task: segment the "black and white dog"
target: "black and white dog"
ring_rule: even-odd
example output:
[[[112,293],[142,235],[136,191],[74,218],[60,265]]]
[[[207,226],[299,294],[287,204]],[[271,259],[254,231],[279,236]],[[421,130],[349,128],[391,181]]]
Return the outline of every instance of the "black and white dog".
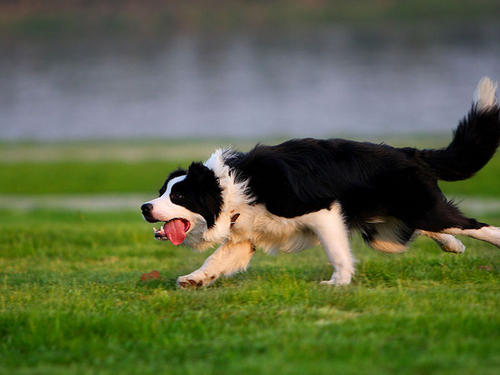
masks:
[[[414,236],[424,235],[436,241],[444,251],[462,253],[466,247],[452,235],[464,235],[489,242],[500,247],[500,229],[464,216],[454,204],[446,199],[437,184],[437,180],[454,181],[467,179],[482,168],[494,154],[500,141],[500,110],[495,94],[497,84],[484,77],[477,87],[477,97],[468,114],[460,123],[449,146],[439,150],[422,150],[338,139],[296,139],[274,146],[258,145],[246,154],[229,149],[217,150],[205,163],[193,162],[187,170],[180,169],[171,173],[160,190],[159,197],[142,205],[143,216],[149,222],[165,222],[160,229],[155,229],[155,238],[201,250],[221,245],[198,270],[177,279],[179,287],[210,285],[221,275],[228,275],[246,269],[257,247],[267,251],[296,252],[321,243],[334,270],[331,279],[321,283],[338,285],[349,284],[354,273],[353,257],[349,245],[349,230],[358,229],[368,245],[377,250],[394,253],[404,251]]]

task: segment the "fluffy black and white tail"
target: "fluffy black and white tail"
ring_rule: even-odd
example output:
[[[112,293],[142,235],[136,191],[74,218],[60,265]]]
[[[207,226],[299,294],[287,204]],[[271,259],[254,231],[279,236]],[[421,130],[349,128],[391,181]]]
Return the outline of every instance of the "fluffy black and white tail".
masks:
[[[498,84],[487,77],[483,77],[479,82],[476,93],[476,98],[467,116],[462,119],[454,133],[454,138],[447,148],[436,150],[421,150],[419,157],[428,164],[438,179],[449,181],[463,180],[472,176],[482,168],[494,155],[499,145],[500,137],[500,109],[495,94]]]

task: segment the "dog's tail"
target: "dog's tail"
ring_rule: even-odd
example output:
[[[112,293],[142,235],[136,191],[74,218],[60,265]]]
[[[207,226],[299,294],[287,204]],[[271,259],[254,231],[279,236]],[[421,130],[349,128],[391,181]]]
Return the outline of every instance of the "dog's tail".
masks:
[[[495,94],[498,84],[487,77],[483,77],[477,86],[476,97],[467,116],[462,119],[454,133],[454,138],[447,148],[435,150],[422,150],[418,152],[418,157],[428,165],[438,179],[449,181],[463,180],[472,176],[482,168],[493,157],[499,144],[500,138],[500,109]]]

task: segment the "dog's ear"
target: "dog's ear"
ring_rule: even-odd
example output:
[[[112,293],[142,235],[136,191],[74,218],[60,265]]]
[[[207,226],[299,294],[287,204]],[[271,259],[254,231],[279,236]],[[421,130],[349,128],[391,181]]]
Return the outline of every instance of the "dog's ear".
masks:
[[[187,173],[187,170],[183,168],[178,168],[178,169],[170,173],[170,174],[167,178],[166,182],[167,182],[176,177],[177,177],[188,174]]]
[[[199,162],[193,162],[189,167],[188,171],[188,175],[191,180],[195,181],[201,185],[201,187],[206,184],[213,185],[215,181],[218,185],[218,180],[213,171],[201,163]]]
[[[201,163],[199,162],[195,162],[190,165],[186,179],[183,183],[188,184],[193,187],[194,191],[196,194],[196,199],[199,204],[195,208],[193,205],[193,210],[201,214],[207,222],[208,229],[214,225],[215,221],[220,213],[223,204],[222,199],[222,193],[218,178],[216,176],[213,171]]]
[[[162,186],[159,190],[159,196],[162,196],[165,192],[169,181],[173,179],[174,178],[187,174],[187,172],[186,170],[182,168],[178,168],[178,169],[170,173],[169,175]]]

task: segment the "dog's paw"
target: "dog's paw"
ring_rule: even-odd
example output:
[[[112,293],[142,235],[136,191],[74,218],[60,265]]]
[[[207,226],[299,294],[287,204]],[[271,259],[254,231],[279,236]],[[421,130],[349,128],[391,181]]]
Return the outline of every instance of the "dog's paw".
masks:
[[[215,279],[215,277],[209,278],[204,272],[200,271],[196,271],[188,275],[178,277],[176,283],[178,287],[182,289],[191,288],[196,288],[206,286],[212,283]]]
[[[458,239],[454,239],[454,241],[448,241],[445,243],[441,244],[441,249],[446,252],[450,252],[459,254],[460,253],[464,253],[466,248],[464,244],[459,240]]]
[[[320,285],[332,285],[337,286],[346,285],[350,284],[351,280],[351,275],[349,274],[339,274],[335,273],[331,276],[333,277],[329,280],[322,281],[321,280]]]
[[[200,280],[197,281],[193,279],[186,276],[182,276],[178,278],[177,279],[176,283],[179,288],[184,289],[191,287],[199,287],[203,286],[203,282],[204,281]]]

